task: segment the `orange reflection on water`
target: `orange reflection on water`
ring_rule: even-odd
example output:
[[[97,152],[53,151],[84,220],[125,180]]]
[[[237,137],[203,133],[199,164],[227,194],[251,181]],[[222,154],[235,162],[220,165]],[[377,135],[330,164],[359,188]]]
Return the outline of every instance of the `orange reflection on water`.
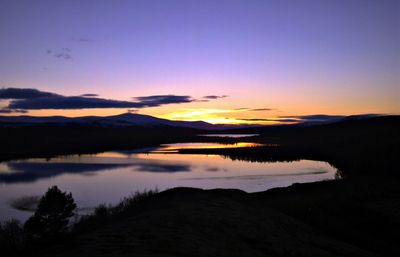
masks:
[[[107,152],[97,153],[94,155],[98,158],[119,158],[126,159],[129,155],[125,153],[120,152],[116,152],[111,151]]]
[[[212,143],[185,143],[167,144],[163,145],[159,148],[155,150],[152,151],[152,153],[177,153],[179,150],[184,149],[209,149],[230,148],[234,148],[253,147],[262,146],[262,144],[247,142],[240,142],[232,144]]]

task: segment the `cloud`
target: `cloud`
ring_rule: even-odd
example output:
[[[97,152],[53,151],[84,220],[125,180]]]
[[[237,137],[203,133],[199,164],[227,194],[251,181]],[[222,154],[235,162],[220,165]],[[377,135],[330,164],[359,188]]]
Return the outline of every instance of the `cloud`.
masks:
[[[271,108],[256,108],[252,109],[249,109],[249,111],[270,111],[274,109]]]
[[[96,97],[99,95],[97,94],[92,94],[88,93],[90,94],[85,94],[79,95],[82,97]]]
[[[136,104],[131,102],[97,98],[92,98],[77,96],[68,97],[64,96],[54,96],[50,97],[46,97],[29,99],[18,100],[14,100],[10,102],[8,108],[17,109],[31,109],[29,110],[37,109],[72,109],[95,108],[126,108],[137,107]]]
[[[187,103],[195,101],[195,99],[192,99],[191,96],[183,95],[185,96],[179,95],[151,95],[153,96],[148,96],[134,97],[135,100],[139,103],[144,105],[144,107],[148,107],[157,106],[164,104],[181,103]]]
[[[59,59],[70,60],[72,60],[72,57],[70,53],[71,53],[71,49],[69,48],[63,48],[60,50],[55,51],[51,49],[47,49],[46,52],[49,55]]]
[[[227,95],[219,95],[221,96],[217,95],[206,95],[208,96],[203,96],[204,99],[214,100],[215,99],[225,98],[229,96]]]
[[[261,118],[248,118],[250,119],[245,118],[244,119],[240,119],[238,120],[248,121],[252,121],[269,122],[275,122],[290,123],[297,122],[300,120],[296,119],[271,119],[265,118],[267,119]]]
[[[275,109],[269,108],[247,108],[241,107],[243,108],[237,108],[234,110],[239,111],[270,111]]]
[[[309,115],[291,116],[280,116],[280,118],[298,119],[299,122],[316,122],[320,123],[329,122],[333,122],[338,121],[346,117],[347,116],[339,115],[330,115],[320,114],[316,114],[314,115]]]
[[[28,110],[51,109],[74,109],[97,108],[131,108],[136,109],[148,107],[155,107],[168,104],[173,104],[188,103],[197,101],[190,96],[184,95],[157,95],[134,97],[134,101],[126,101],[98,98],[96,94],[85,94],[78,96],[65,96],[49,92],[40,91],[36,89],[10,88],[2,88],[0,91],[0,99],[9,99],[11,100],[7,107],[3,109],[3,113],[8,113],[13,112],[10,110]]]
[[[44,97],[59,96],[59,95],[53,93],[40,91],[36,89],[30,88],[1,88],[0,91],[0,99],[28,99],[39,98]]]
[[[25,113],[29,112],[27,110],[17,109],[2,108],[1,110],[0,108],[0,113],[3,114],[18,113]]]

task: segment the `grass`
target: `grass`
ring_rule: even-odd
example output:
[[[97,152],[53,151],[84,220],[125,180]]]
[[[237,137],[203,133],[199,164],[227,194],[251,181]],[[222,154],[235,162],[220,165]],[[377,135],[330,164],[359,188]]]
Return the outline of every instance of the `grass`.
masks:
[[[122,198],[120,202],[114,206],[111,205],[101,204],[95,208],[94,213],[82,216],[72,227],[72,233],[80,233],[84,231],[88,231],[97,227],[105,222],[109,222],[110,220],[114,220],[120,218],[124,216],[129,215],[129,212],[133,210],[137,205],[146,200],[159,193],[158,189],[157,188],[148,190],[141,191],[137,191],[126,197]]]

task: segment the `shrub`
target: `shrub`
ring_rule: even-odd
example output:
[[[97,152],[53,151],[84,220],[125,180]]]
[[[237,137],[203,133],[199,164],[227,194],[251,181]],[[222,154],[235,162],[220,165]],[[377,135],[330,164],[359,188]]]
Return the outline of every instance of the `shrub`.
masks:
[[[102,225],[108,220],[117,219],[124,215],[128,215],[128,213],[136,207],[138,203],[144,201],[148,198],[158,193],[158,189],[157,188],[153,190],[145,190],[142,192],[137,191],[129,196],[122,199],[118,204],[114,206],[102,204],[95,208],[94,213],[92,214],[82,216],[77,223],[75,223],[73,228],[73,232],[78,232],[87,231],[95,228]]]
[[[1,253],[7,256],[18,256],[22,252],[25,247],[26,242],[24,232],[21,223],[17,220],[13,219],[13,220],[1,223],[0,224],[0,237]]]

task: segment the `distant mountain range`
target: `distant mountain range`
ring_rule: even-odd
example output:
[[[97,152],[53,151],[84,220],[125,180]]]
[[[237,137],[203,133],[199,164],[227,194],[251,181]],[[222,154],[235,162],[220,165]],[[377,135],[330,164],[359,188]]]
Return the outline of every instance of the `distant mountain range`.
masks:
[[[45,117],[33,116],[0,116],[0,125],[5,126],[11,126],[16,127],[38,125],[42,124],[49,125],[70,125],[74,124],[85,125],[102,126],[107,127],[114,126],[166,126],[183,127],[208,130],[218,130],[242,127],[237,125],[218,125],[212,124],[202,121],[175,121],[166,119],[158,118],[148,115],[126,113],[118,115],[102,117],[102,116],[65,117],[63,116],[49,116]]]
[[[56,125],[60,126],[71,125],[90,125],[104,127],[131,126],[168,126],[192,128],[206,130],[219,130],[259,126],[261,125],[250,125],[246,124],[240,125],[212,124],[202,121],[175,121],[166,119],[158,118],[148,115],[126,113],[118,115],[104,117],[100,116],[67,117],[61,116],[49,116],[43,117],[22,115],[24,116],[0,116],[0,126],[5,127],[18,127],[40,125]],[[310,125],[331,123],[338,122],[349,119],[361,119],[379,116],[375,114],[367,114],[363,115],[343,116],[316,115],[302,116],[302,120],[295,125]]]

